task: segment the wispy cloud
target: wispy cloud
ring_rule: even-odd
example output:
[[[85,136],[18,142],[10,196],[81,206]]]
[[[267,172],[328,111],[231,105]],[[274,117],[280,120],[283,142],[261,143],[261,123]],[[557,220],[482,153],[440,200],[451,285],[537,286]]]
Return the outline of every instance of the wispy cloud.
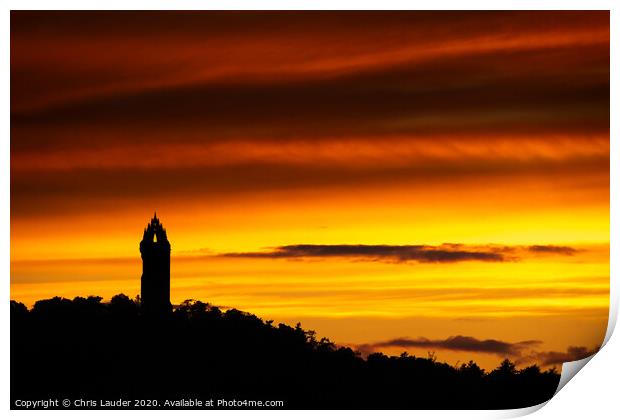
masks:
[[[450,263],[468,261],[499,262],[512,261],[518,259],[518,251],[524,251],[524,247],[517,247],[486,245],[443,244],[438,246],[424,245],[377,245],[355,244],[323,245],[313,244],[295,244],[275,247],[265,251],[257,252],[245,252],[220,254],[219,256],[237,258],[286,258],[290,259],[327,258],[349,258],[390,262],[406,262],[413,261],[423,263]],[[533,245],[525,248],[526,252],[567,255],[572,255],[578,251],[570,247],[547,245]]]
[[[542,344],[542,341],[534,340],[522,341],[513,343],[494,339],[487,339],[481,340],[473,337],[457,335],[449,337],[443,340],[433,340],[422,337],[414,339],[410,338],[396,338],[391,340],[368,344],[364,344],[358,347],[358,350],[364,354],[368,354],[383,348],[388,347],[422,348],[431,349],[441,349],[455,351],[475,352],[495,354],[501,356],[521,356],[523,351]]]
[[[582,359],[590,356],[598,351],[598,347],[590,349],[583,346],[569,346],[565,352],[555,351],[535,351],[537,347],[544,343],[539,340],[530,340],[515,342],[510,342],[493,339],[478,339],[474,337],[457,335],[442,339],[432,340],[424,337],[414,338],[395,338],[390,340],[367,344],[363,344],[356,347],[359,352],[366,356],[373,353],[378,352],[390,347],[411,348],[419,348],[433,350],[445,350],[461,352],[470,352],[492,354],[513,359],[517,365],[522,365],[535,363],[543,367],[558,365],[563,363]]]
[[[542,245],[535,245],[528,247],[528,251],[535,253],[561,254],[566,255],[573,255],[578,251],[571,247],[564,246]]]
[[[547,366],[558,365],[566,362],[578,360],[586,358],[596,353],[599,349],[599,347],[589,349],[583,346],[569,346],[565,352],[552,351],[540,352],[533,352],[524,356],[516,361],[519,364],[536,362],[543,366]]]

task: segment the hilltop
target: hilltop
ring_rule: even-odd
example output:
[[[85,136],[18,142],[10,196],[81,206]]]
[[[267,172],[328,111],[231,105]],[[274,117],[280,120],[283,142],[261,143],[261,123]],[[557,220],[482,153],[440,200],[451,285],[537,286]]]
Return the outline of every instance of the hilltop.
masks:
[[[408,355],[390,356],[375,352],[365,359],[349,347],[339,347],[326,338],[318,339],[313,331],[305,331],[299,323],[294,327],[262,320],[254,315],[234,309],[223,311],[204,302],[189,300],[176,307],[169,316],[158,319],[142,316],[140,303],[118,294],[107,304],[99,297],[54,298],[36,302],[31,310],[19,302],[11,301],[11,400],[61,398],[113,401],[119,399],[172,400],[181,403],[168,408],[197,408],[182,404],[194,400],[284,400],[284,408],[334,409],[404,409],[519,408],[541,403],[552,397],[560,379],[556,370],[542,371],[535,365],[518,370],[509,360],[487,373],[473,361],[456,367],[438,362],[432,357],[422,358]]]

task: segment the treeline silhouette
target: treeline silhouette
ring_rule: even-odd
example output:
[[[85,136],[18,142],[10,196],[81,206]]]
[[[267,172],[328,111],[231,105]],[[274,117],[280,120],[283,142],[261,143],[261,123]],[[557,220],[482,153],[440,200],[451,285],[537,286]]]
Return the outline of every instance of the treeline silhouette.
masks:
[[[494,371],[486,372],[473,362],[456,366],[438,362],[431,356],[423,358],[403,354],[399,357],[375,353],[365,359],[351,349],[337,346],[326,338],[318,339],[313,331],[262,320],[253,315],[233,309],[224,311],[199,301],[186,301],[165,318],[153,319],[141,315],[139,302],[118,294],[107,304],[99,297],[56,298],[36,302],[31,310],[21,303],[11,301],[11,400],[60,398],[81,399],[180,399],[185,398],[216,399],[283,400],[286,408],[334,409],[497,409],[526,407],[544,402],[553,396],[559,381],[559,374],[554,370],[542,371],[535,365],[519,370],[507,359]]]

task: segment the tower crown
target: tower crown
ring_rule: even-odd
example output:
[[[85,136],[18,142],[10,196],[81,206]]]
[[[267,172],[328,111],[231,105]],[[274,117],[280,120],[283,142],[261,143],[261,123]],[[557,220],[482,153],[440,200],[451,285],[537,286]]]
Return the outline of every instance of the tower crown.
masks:
[[[161,243],[169,245],[166,231],[157,216],[156,211],[153,217],[150,222],[144,230],[142,243]]]

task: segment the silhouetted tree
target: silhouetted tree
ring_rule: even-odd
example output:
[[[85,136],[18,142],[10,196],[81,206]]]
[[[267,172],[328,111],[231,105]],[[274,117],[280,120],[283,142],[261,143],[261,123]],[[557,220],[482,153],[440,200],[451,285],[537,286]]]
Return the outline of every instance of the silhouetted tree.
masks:
[[[553,369],[543,372],[535,365],[518,370],[513,362],[505,360],[488,374],[472,361],[457,367],[438,362],[433,352],[424,359],[404,353],[396,357],[374,352],[365,359],[350,348],[337,346],[326,338],[318,339],[314,331],[305,331],[299,323],[293,327],[281,323],[276,326],[253,315],[234,309],[223,312],[210,304],[192,300],[183,301],[168,318],[158,319],[142,316],[140,302],[121,294],[105,303],[98,297],[68,299],[57,297],[39,301],[29,310],[19,302],[11,301],[11,399],[73,398],[94,399],[212,398],[266,400],[284,400],[287,408],[356,408],[360,409],[425,408],[514,408],[538,404],[550,398],[558,385],[559,373]]]

